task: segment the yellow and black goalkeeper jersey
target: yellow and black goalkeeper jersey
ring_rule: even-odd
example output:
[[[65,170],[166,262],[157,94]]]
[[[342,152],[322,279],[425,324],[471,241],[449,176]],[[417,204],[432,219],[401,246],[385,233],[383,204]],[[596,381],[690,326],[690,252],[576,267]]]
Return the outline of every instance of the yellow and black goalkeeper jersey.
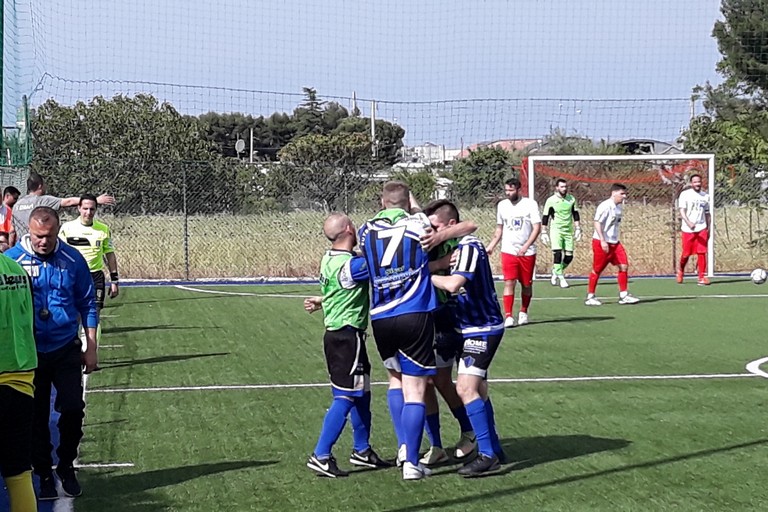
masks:
[[[104,255],[114,252],[111,239],[111,232],[107,225],[96,220],[89,226],[83,225],[80,218],[64,223],[60,229],[59,238],[79,251],[83,256],[88,264],[89,268],[93,272],[103,270],[104,266]]]

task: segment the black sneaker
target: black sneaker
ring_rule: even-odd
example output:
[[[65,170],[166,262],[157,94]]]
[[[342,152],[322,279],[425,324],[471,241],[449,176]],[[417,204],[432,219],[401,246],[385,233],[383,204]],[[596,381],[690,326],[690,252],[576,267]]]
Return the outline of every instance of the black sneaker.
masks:
[[[497,470],[500,468],[498,457],[495,455],[491,457],[481,454],[478,457],[458,470],[458,473],[465,478],[477,477]]]
[[[45,475],[39,475],[40,483],[40,492],[37,500],[43,501],[54,500],[58,498],[58,492],[56,488],[55,480],[52,473]]]
[[[323,476],[331,478],[346,477],[350,474],[342,470],[338,467],[335,459],[332,455],[324,459],[319,458],[313,453],[309,458],[307,462],[307,467],[318,473],[319,476]]]
[[[82,489],[77,479],[74,467],[69,466],[69,467],[57,468],[56,473],[61,481],[65,495],[69,497],[78,497],[82,495]]]
[[[498,452],[494,452],[499,461],[499,464],[504,465],[510,463],[510,459],[507,456],[503,449]]]
[[[353,451],[350,457],[349,462],[354,465],[363,467],[374,468],[386,468],[393,467],[394,464],[379,457],[377,453],[370,447],[368,449],[362,452]]]

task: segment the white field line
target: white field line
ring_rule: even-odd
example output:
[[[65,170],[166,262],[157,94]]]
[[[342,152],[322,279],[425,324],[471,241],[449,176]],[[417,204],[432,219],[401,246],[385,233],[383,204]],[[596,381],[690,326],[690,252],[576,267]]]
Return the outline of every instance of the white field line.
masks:
[[[755,376],[759,376],[764,378],[768,378],[768,373],[760,369],[760,366],[768,361],[768,357],[764,357],[759,359],[758,359],[751,362],[746,365],[746,370],[755,375]]]
[[[99,345],[98,349],[113,349],[122,348],[125,346],[123,345],[117,344],[119,345]]]
[[[135,467],[134,463],[122,462],[114,462],[112,463],[98,463],[76,464],[75,467],[78,468],[124,468]]]
[[[182,285],[174,285],[175,288],[193,292],[213,294],[219,295],[240,296],[265,297],[268,298],[307,298],[312,296],[310,295],[280,294],[264,294],[245,292],[232,292],[195,288]]]
[[[489,379],[489,382],[502,384],[545,383],[589,382],[600,381],[615,381],[684,380],[753,378],[759,376],[753,373],[722,373],[718,374],[661,375],[592,376],[572,377],[506,378]],[[287,384],[254,384],[232,385],[180,386],[158,387],[101,388],[88,390],[88,394],[105,393],[134,393],[157,392],[206,391],[255,390],[322,388],[329,387],[328,383],[291,383]],[[383,381],[370,383],[379,386],[389,384]]]
[[[178,289],[200,293],[214,294],[219,295],[242,296],[273,298],[306,298],[311,295],[283,294],[276,293],[270,294],[266,294],[247,292],[232,292],[216,290],[211,290],[180,285],[173,286]],[[768,294],[714,294],[710,295],[661,295],[640,297],[642,305],[643,298],[653,300],[673,298],[680,299],[707,299],[705,298],[720,299],[755,298],[768,298]],[[583,300],[582,297],[565,296],[567,297],[533,297],[533,301],[570,300]]]

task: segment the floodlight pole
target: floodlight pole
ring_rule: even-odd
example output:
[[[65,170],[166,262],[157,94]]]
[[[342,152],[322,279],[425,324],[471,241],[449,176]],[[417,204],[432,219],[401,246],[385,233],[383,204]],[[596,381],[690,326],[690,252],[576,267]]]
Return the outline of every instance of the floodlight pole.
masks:
[[[372,159],[377,157],[376,132],[375,122],[376,118],[376,101],[372,99],[371,104],[370,127]]]

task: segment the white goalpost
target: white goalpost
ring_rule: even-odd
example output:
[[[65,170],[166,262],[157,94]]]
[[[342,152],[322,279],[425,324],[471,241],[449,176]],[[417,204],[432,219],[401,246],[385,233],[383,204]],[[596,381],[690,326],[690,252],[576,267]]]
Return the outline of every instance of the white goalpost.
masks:
[[[528,196],[538,201],[541,208],[546,197],[541,197],[543,189],[537,167],[540,171],[548,163],[562,166],[572,162],[576,166],[583,166],[593,161],[597,165],[605,166],[611,162],[616,162],[626,166],[632,162],[638,162],[644,165],[655,165],[662,169],[666,166],[682,165],[686,162],[692,161],[706,163],[707,187],[709,198],[710,213],[712,221],[707,250],[707,276],[712,277],[715,271],[715,255],[714,251],[715,235],[714,224],[715,220],[714,199],[716,191],[715,174],[715,154],[673,154],[671,155],[532,155],[527,157]],[[591,219],[583,218],[582,223],[585,237],[591,237]],[[579,180],[579,175],[570,173],[565,179],[570,182]],[[617,176],[614,181],[621,183],[623,177]],[[698,168],[704,175],[704,164]],[[679,226],[674,226],[675,232],[679,233]],[[664,183],[660,174],[659,183]],[[582,200],[575,193],[577,201]],[[548,173],[552,176],[559,176],[554,173]],[[630,188],[630,201],[633,194]],[[537,186],[540,191],[537,198]],[[674,197],[675,203],[679,192]],[[671,206],[676,210],[676,203]],[[650,183],[646,177],[645,184]],[[673,218],[679,220],[677,214]],[[675,252],[673,248],[673,261]]]

